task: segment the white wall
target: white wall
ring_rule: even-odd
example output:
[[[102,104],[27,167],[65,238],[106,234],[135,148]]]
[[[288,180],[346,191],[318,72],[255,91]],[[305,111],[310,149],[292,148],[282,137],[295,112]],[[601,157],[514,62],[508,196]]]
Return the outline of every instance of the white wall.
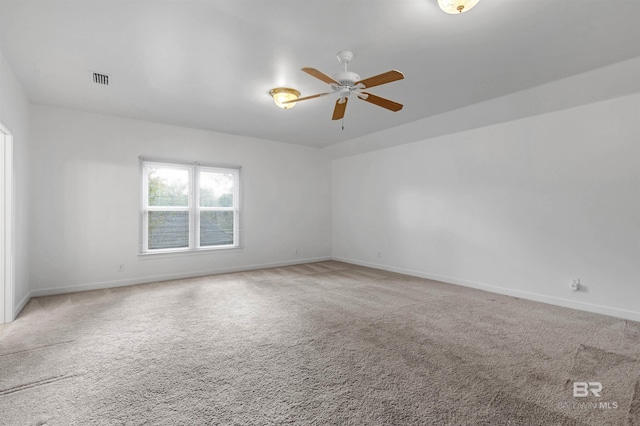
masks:
[[[106,287],[188,276],[329,258],[331,250],[330,213],[330,162],[320,149],[247,138],[43,106],[33,106],[32,111],[32,138],[33,146],[31,214],[30,265],[33,296],[90,288]],[[234,250],[172,255],[139,256],[140,227],[139,223],[140,185],[139,159],[140,155],[154,157],[242,167],[242,249]],[[117,272],[120,264],[125,264],[125,272]]]
[[[28,221],[29,203],[29,149],[30,142],[29,113],[30,105],[21,85],[13,73],[1,51],[0,53],[0,121],[11,133],[13,137],[14,185],[14,220],[15,224],[14,243],[14,315],[18,314],[20,310],[28,300],[29,289],[28,270],[29,225]]]
[[[490,126],[334,160],[332,166],[333,230],[333,257],[342,260],[592,311],[640,320],[640,94],[610,100]],[[568,284],[573,277],[581,278],[583,291],[571,292]],[[394,128],[398,138],[403,139],[403,127]]]

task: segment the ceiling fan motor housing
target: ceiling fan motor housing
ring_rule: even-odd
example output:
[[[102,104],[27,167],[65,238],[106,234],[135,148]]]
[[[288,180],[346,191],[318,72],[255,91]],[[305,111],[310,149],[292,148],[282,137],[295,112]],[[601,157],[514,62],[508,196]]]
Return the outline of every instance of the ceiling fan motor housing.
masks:
[[[339,87],[353,87],[356,82],[361,80],[360,76],[356,73],[347,71],[343,71],[336,74],[331,77],[339,83]]]

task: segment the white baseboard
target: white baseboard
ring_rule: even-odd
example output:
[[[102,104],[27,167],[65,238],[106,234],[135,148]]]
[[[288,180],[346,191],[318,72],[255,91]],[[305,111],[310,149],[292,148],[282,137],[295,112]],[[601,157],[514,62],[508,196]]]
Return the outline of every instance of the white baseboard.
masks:
[[[126,279],[80,284],[69,286],[32,290],[28,297],[36,297],[84,291],[118,287],[140,284],[162,281],[190,278],[227,273],[240,272],[253,270],[287,266],[331,260],[331,257],[317,257],[297,260],[231,267],[182,273],[166,274],[130,278]],[[23,308],[15,310],[18,312]],[[25,303],[28,302],[28,298]]]
[[[504,295],[570,308],[640,322],[640,312],[628,310],[607,306],[582,302],[551,296],[518,290],[482,283],[470,281],[418,271],[386,265],[352,259],[339,257],[332,257],[333,260],[402,274],[473,288]]]

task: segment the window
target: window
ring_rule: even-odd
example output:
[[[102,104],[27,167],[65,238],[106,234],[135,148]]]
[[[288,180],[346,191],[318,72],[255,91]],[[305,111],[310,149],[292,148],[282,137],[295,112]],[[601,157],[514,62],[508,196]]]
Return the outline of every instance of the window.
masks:
[[[173,164],[143,161],[142,222],[142,253],[195,250],[239,247],[238,229],[239,207],[239,168],[223,168],[195,165]]]

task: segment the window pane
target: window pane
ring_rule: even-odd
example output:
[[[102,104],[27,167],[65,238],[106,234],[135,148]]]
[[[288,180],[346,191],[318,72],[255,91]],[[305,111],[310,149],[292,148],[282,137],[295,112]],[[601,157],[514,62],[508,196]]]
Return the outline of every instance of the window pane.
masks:
[[[200,174],[200,207],[233,207],[234,203],[233,197],[234,187],[234,173],[215,172],[203,171]]]
[[[188,206],[189,171],[185,169],[172,168],[156,166],[150,166],[146,167],[148,179],[148,206]]]
[[[202,211],[200,218],[200,246],[233,245],[233,238],[234,226],[233,222],[234,218],[234,212],[230,211]]]
[[[148,249],[155,249],[184,248],[189,246],[189,213],[184,211],[172,212],[161,212],[153,211],[148,213]]]

